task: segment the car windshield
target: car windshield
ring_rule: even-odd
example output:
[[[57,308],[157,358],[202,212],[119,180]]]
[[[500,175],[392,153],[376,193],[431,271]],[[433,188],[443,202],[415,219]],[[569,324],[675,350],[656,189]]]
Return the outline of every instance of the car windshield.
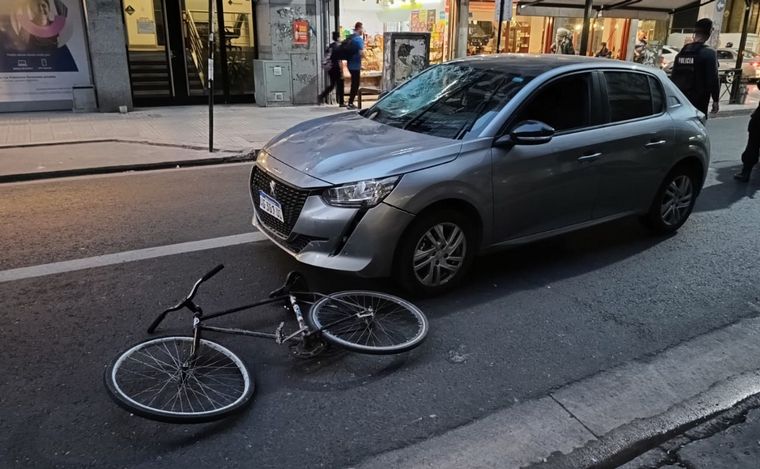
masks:
[[[370,108],[363,114],[366,118],[403,129],[440,137],[459,139],[482,130],[520,89],[533,78],[516,73],[460,64],[444,64],[430,68],[393,91]]]

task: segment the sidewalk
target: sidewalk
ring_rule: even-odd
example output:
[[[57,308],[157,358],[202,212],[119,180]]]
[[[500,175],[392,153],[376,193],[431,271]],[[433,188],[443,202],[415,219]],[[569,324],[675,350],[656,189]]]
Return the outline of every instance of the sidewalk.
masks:
[[[264,108],[253,105],[215,106],[214,121],[214,153],[208,153],[208,109],[203,106],[169,107],[141,109],[126,114],[53,112],[0,114],[0,183],[44,178],[210,164],[251,160],[266,142],[284,130],[306,120],[329,115],[343,110],[336,107],[325,106]]]
[[[264,108],[249,104],[215,106],[214,119],[214,154],[207,151],[209,138],[208,109],[204,106],[162,107],[138,109],[127,114],[52,112],[0,114],[0,183],[42,178],[219,163],[250,160],[267,141],[281,132],[303,121],[342,112],[341,108],[330,106],[312,106]],[[731,105],[722,102],[719,117],[747,114],[756,108],[760,98],[760,91],[754,86],[744,105]]]
[[[760,465],[760,413],[751,409],[760,406],[760,371],[757,358],[760,354],[760,316],[754,316],[697,337],[653,356],[625,364],[509,407],[476,421],[421,442],[367,459],[358,465],[359,469],[404,468],[409,467],[431,469],[488,468],[610,468],[622,466],[626,469],[673,467],[673,463],[689,461],[689,468],[722,469],[757,469]],[[719,429],[741,420],[748,413],[747,422],[712,436]],[[760,312],[760,306],[748,302],[747,315]]]

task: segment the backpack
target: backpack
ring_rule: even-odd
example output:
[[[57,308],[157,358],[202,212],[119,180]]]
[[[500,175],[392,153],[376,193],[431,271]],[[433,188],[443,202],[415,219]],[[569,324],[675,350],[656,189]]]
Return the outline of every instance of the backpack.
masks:
[[[674,60],[671,75],[671,80],[685,95],[689,96],[695,91],[696,85],[696,65],[702,48],[705,47],[704,42],[697,45],[690,44],[684,47],[676,56]]]
[[[335,47],[331,44],[326,49],[324,58],[323,58],[321,66],[324,71],[328,72],[332,70],[333,64],[332,57]]]
[[[337,55],[338,60],[349,60],[355,56],[359,51],[359,46],[354,39],[357,35],[352,34],[342,42],[338,48],[335,52]]]

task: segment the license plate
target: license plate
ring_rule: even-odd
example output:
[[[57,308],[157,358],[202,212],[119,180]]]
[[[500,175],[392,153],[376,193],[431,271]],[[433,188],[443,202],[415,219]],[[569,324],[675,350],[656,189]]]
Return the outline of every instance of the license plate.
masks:
[[[279,202],[264,192],[259,190],[260,200],[259,205],[260,209],[272,216],[276,218],[281,222],[285,222],[284,221],[281,205]]]

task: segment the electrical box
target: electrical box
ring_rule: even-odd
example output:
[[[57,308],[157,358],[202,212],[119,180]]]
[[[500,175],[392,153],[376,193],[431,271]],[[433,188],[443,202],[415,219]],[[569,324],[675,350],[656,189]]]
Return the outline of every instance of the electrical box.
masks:
[[[293,101],[291,61],[273,60],[253,60],[255,95],[255,100],[257,105],[265,107],[272,106],[291,106]]]

